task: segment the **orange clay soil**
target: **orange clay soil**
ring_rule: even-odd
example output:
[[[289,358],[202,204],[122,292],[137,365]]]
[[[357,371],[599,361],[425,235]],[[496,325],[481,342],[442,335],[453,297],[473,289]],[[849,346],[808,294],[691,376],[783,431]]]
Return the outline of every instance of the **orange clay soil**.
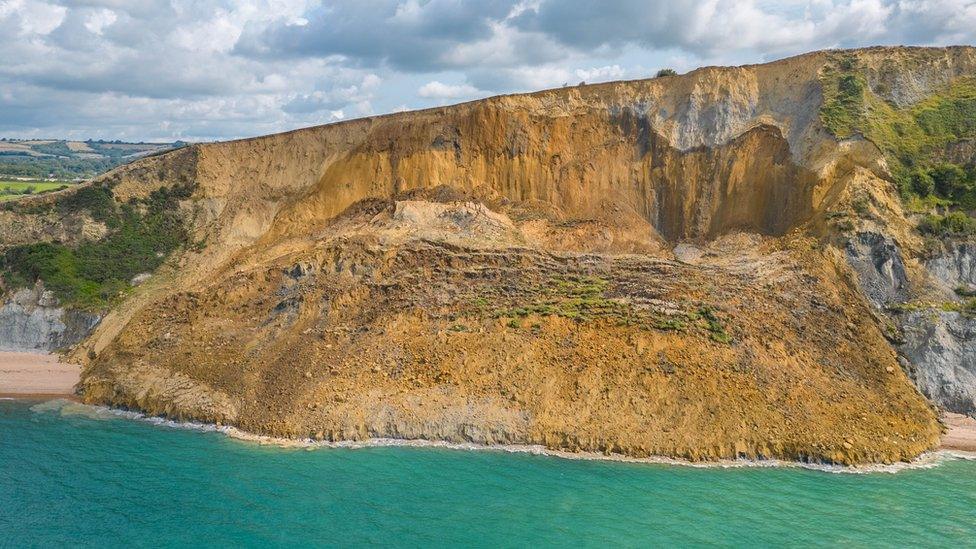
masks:
[[[194,193],[180,204],[196,245],[177,255],[103,320],[72,357],[86,364],[80,387],[85,401],[123,406],[179,418],[224,422],[256,433],[335,440],[392,437],[545,445],[550,448],[708,459],[757,456],[853,463],[905,461],[938,444],[941,427],[934,411],[911,385],[883,334],[884,320],[869,309],[843,256],[837,212],[896,237],[908,252],[921,246],[901,208],[880,151],[864,139],[835,140],[820,123],[821,70],[839,54],[819,52],[762,65],[701,69],[683,76],[559,89],[358,120],[240,141],[196,145],[120,167],[92,184],[110,186],[119,204],[163,187],[192,186]],[[877,48],[852,52],[868,74],[882,74],[909,101],[976,69],[974,48],[913,49]],[[82,230],[61,235],[47,213],[0,212],[0,237],[11,243],[29,227],[32,238],[85,238]],[[857,218],[851,202],[867,197],[867,215]],[[73,224],[97,232],[81,215]]]

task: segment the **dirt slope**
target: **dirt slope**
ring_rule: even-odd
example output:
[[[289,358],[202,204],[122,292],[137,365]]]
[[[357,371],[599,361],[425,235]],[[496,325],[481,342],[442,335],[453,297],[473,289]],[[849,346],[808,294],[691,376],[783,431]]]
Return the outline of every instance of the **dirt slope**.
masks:
[[[157,277],[107,316],[75,358],[88,362],[80,388],[86,401],[126,406],[177,417],[226,422],[253,432],[343,440],[383,436],[483,442],[536,443],[556,448],[707,459],[760,456],[856,463],[907,460],[936,445],[940,430],[934,410],[909,382],[885,336],[885,321],[868,306],[842,253],[841,235],[831,212],[850,209],[859,192],[871,196],[877,224],[914,246],[879,149],[857,135],[839,141],[821,126],[822,70],[838,53],[819,52],[764,65],[700,69],[684,76],[566,88],[334,124],[247,140],[199,145],[137,162],[102,178],[120,203],[161,188],[193,183],[193,195],[180,203],[198,246],[177,256]],[[894,100],[909,101],[976,69],[974,49],[873,49],[853,54],[889,86]]]

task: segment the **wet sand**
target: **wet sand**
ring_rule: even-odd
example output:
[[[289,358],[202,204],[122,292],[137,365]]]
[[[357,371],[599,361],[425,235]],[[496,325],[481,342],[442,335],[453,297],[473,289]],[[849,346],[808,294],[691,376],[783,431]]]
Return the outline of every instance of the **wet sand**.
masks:
[[[961,414],[949,413],[944,413],[943,420],[948,428],[948,430],[943,436],[941,444],[941,449],[971,452],[976,452],[976,419]]]
[[[25,398],[54,396],[73,397],[75,384],[79,381],[81,366],[60,362],[58,355],[42,353],[0,351],[0,396]]]

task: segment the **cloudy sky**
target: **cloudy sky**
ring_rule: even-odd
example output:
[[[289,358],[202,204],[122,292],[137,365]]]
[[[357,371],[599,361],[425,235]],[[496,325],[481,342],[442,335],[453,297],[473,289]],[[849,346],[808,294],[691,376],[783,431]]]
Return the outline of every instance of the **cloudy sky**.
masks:
[[[164,0],[0,0],[0,136],[152,140],[210,140],[256,135],[361,116],[451,103],[497,94],[586,82],[647,77],[663,66],[685,71],[704,65],[760,62],[815,49],[883,44],[943,45],[976,43],[976,0]]]

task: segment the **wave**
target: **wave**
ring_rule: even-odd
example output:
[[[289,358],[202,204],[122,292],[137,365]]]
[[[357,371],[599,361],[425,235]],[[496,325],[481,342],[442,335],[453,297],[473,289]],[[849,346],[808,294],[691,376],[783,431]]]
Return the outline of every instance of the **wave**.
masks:
[[[794,468],[842,474],[896,473],[907,470],[930,469],[952,460],[976,460],[976,453],[953,450],[939,450],[922,454],[913,461],[888,464],[849,466],[834,464],[801,462],[775,459],[753,460],[744,459],[697,462],[662,456],[639,458],[618,454],[606,454],[591,452],[573,452],[549,449],[539,445],[491,445],[418,439],[375,438],[355,441],[319,441],[312,439],[293,439],[250,433],[233,427],[193,421],[178,421],[137,412],[87,404],[61,399],[56,399],[31,406],[30,410],[39,413],[59,413],[63,416],[80,416],[96,420],[125,419],[145,422],[159,427],[217,433],[241,442],[285,448],[322,449],[358,449],[383,447],[432,448],[460,451],[491,451],[552,457],[561,459],[603,461],[626,463],[664,465],[697,468]]]

